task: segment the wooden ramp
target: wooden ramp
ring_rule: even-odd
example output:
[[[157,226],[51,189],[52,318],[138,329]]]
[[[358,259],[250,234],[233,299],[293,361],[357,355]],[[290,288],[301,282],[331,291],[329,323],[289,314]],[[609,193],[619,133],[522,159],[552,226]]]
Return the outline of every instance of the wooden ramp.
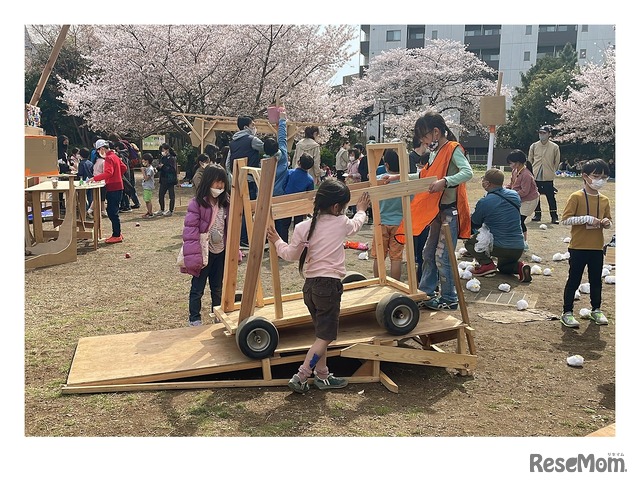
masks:
[[[301,362],[313,340],[312,324],[282,330],[278,347],[273,357],[261,360],[253,360],[245,356],[236,345],[235,336],[227,332],[223,323],[204,326],[81,338],[76,348],[67,382],[62,389],[63,393],[94,393],[103,392],[257,386],[285,386],[289,378],[277,379],[272,377],[273,367],[284,364]],[[338,339],[332,343],[328,356],[340,356],[362,360],[361,366],[349,380],[353,383],[380,382],[392,391],[397,392],[397,387],[380,369],[380,361],[387,361],[454,368],[465,374],[475,370],[477,362],[472,329],[453,316],[442,312],[422,312],[420,320],[413,332],[402,336],[394,336],[386,333],[377,324],[373,313],[348,316],[342,320]],[[252,369],[261,371],[262,379],[233,379],[198,381],[180,379],[232,373]],[[413,337],[422,344],[422,349],[398,349],[399,340]],[[437,348],[436,343],[457,339],[456,351],[448,354]]]
[[[616,430],[615,423],[614,423],[591,433],[586,436],[587,437],[615,437],[616,435]]]

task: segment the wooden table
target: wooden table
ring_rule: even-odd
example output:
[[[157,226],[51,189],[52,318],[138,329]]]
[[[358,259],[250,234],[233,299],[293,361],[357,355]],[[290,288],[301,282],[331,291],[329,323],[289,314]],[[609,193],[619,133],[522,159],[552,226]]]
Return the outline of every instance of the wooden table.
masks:
[[[79,181],[73,181],[76,192],[77,228],[77,239],[92,239],[94,249],[98,249],[98,244],[101,234],[100,188],[106,184],[102,181],[90,184],[85,183],[81,185]],[[69,193],[69,181],[59,180],[55,189],[52,180],[48,180],[25,189],[25,195],[30,198],[29,204],[33,215],[33,235],[36,243],[42,243],[53,237],[57,237],[57,230],[44,230],[43,226],[42,209],[43,194],[51,193],[51,202],[54,228],[60,225],[63,219],[61,215],[60,201],[56,194]],[[92,191],[94,204],[93,220],[87,220],[87,193],[90,189]],[[66,208],[67,212],[73,208]]]

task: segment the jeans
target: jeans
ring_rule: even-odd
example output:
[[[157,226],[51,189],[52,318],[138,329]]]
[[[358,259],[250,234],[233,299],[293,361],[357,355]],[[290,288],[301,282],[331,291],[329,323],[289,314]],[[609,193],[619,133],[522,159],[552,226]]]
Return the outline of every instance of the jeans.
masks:
[[[458,302],[453,272],[446,245],[445,234],[443,230],[443,224],[448,224],[453,244],[455,247],[458,236],[458,219],[456,206],[448,208],[441,209],[430,225],[429,231],[423,252],[423,271],[418,288],[432,298],[436,293],[436,288],[440,286],[440,298],[443,303],[454,303]]]
[[[106,209],[107,213],[112,225],[112,236],[117,237],[121,235],[121,227],[119,215],[120,203],[122,196],[122,190],[116,191],[106,191],[106,201],[107,205]]]
[[[247,230],[245,216],[243,212],[241,231],[241,235],[240,240],[241,244],[249,244],[248,234]],[[257,199],[257,194],[258,190],[257,185],[253,180],[248,181],[248,185],[250,200],[254,200]]]
[[[224,270],[225,250],[218,254],[209,252],[208,263],[201,271],[198,277],[193,276],[189,296],[189,321],[193,322],[201,320],[201,307],[202,299],[207,281],[208,280],[211,293],[211,312],[213,312],[213,307],[221,304],[223,273]]]

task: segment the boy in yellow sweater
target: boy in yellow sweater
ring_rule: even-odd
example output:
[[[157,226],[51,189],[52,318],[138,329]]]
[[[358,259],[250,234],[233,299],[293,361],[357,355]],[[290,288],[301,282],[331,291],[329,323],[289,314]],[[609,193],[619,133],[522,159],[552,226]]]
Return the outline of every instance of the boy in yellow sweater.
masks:
[[[569,244],[569,273],[564,292],[563,314],[561,319],[563,326],[576,329],[580,325],[573,315],[573,308],[575,292],[579,288],[585,266],[588,270],[588,279],[590,286],[590,301],[592,308],[589,318],[599,325],[608,325],[608,320],[601,310],[602,272],[604,257],[604,241],[603,228],[608,229],[612,225],[609,199],[599,192],[603,187],[608,179],[609,171],[608,165],[601,159],[593,159],[584,164],[582,171],[584,187],[570,195],[561,218],[561,223],[565,225],[571,225],[571,240]]]

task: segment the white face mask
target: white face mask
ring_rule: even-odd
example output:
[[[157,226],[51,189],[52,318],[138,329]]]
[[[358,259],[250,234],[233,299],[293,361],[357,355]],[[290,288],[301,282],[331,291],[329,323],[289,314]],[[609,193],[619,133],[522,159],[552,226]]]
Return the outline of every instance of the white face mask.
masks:
[[[216,198],[225,191],[223,189],[211,188],[210,187],[210,192],[212,196],[212,197]]]
[[[588,179],[587,184],[591,189],[598,191],[603,188],[603,187],[607,181],[606,179],[595,179],[595,180],[588,176],[587,175]]]
[[[436,150],[437,150],[439,143],[437,140],[435,140],[428,144],[428,150],[432,152]]]
[[[350,156],[349,159],[350,161],[354,161],[355,159],[355,157],[354,156]]]

